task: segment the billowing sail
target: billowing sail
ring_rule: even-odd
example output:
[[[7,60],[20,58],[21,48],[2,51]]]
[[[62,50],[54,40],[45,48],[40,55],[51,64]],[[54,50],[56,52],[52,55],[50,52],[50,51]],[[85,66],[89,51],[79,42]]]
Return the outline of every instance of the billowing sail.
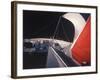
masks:
[[[74,24],[75,34],[74,39],[78,38],[77,37],[83,29],[86,23],[84,19],[81,14],[77,13],[67,13],[63,15],[64,18],[70,21]]]
[[[90,35],[91,29],[90,25],[91,26],[90,24],[91,18],[89,17],[85,26],[78,38],[72,48],[72,50],[71,48],[73,58],[77,61],[82,65],[90,65],[90,57],[91,49],[90,51],[91,47],[90,49],[91,45],[91,39],[90,41],[91,37],[91,33]]]
[[[83,17],[80,13],[67,13],[65,14],[61,17],[66,18],[64,19],[71,21],[69,22],[73,22],[72,23],[74,26],[73,25],[75,32],[73,37],[73,41],[72,44],[69,48],[69,49],[66,48],[64,49],[70,51],[67,53],[67,57],[68,56],[72,57],[72,52],[71,54],[70,49],[73,45],[76,40],[83,29],[86,23],[85,19]],[[73,35],[71,32],[72,31],[69,31],[70,35]],[[71,27],[69,26],[63,26],[66,27]]]

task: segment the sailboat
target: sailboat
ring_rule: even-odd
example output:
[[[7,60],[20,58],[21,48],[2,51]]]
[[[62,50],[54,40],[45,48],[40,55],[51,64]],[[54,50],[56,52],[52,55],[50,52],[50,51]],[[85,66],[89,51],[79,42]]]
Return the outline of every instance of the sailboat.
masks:
[[[79,60],[79,59],[76,58],[78,55],[75,56],[75,54],[71,52],[75,51],[74,46],[77,41],[77,40],[79,37],[79,36],[83,30],[86,24],[86,22],[80,13],[67,13],[63,15],[59,17],[54,33],[52,37],[48,38],[38,38],[28,39],[24,39],[24,42],[30,42],[30,44],[32,48],[24,49],[24,52],[29,52],[34,55],[34,54],[39,55],[39,54],[43,55],[43,53],[46,53],[46,57],[42,56],[44,60],[43,64],[41,64],[42,59],[41,59],[35,62],[39,63],[35,65],[31,65],[33,66],[37,66],[33,68],[47,68],[64,67],[71,67],[82,66],[82,65]],[[74,54],[74,58],[73,55],[73,54]],[[80,54],[81,56],[81,53]]]
[[[66,33],[65,31],[66,31],[64,28],[65,27],[71,27],[67,25],[68,26],[62,26],[65,25],[62,23],[64,22],[60,22],[61,21],[63,20],[61,19],[65,19],[65,21],[69,20],[69,21],[73,22],[74,27],[75,31],[76,32],[72,31],[76,34],[75,35],[71,34],[75,37],[74,38],[72,41],[67,41],[69,40],[67,34],[63,35],[67,37],[66,41],[67,40],[66,42],[68,42],[64,45],[67,45],[63,47],[63,51],[60,50],[53,47],[49,48],[49,52],[48,53],[49,55],[47,61],[47,66],[50,67],[54,67],[50,64],[56,64],[58,61],[58,66],[61,67],[62,67],[62,64],[64,68],[66,66],[67,67],[71,66],[70,67],[76,66],[80,66],[82,64],[80,64],[75,60],[74,59],[72,56],[71,51],[70,53],[71,46],[72,48],[73,43],[76,39],[83,29],[85,25],[86,22],[85,21],[81,15],[77,13],[68,13],[66,14],[62,15],[64,16],[59,17],[59,20],[53,37],[53,40],[57,33],[57,30],[59,27],[62,27],[63,28],[63,32]],[[60,23],[64,25],[60,26],[59,25]],[[57,61],[55,63],[52,61]],[[66,44],[70,43],[69,44],[69,45]],[[57,60],[52,60],[55,59],[56,59]],[[59,46],[61,45],[60,43]],[[50,50],[51,48],[51,52]],[[55,58],[54,57],[55,55]]]

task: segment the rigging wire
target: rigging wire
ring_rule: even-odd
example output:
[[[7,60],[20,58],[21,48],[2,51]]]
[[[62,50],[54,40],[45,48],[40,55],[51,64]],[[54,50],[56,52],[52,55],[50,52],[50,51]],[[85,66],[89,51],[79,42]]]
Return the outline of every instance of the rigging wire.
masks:
[[[56,29],[55,29],[53,38],[53,40],[55,36],[59,26],[59,24],[61,20],[61,16],[60,16],[56,26]]]
[[[62,24],[61,17],[63,16],[60,16],[56,26],[56,28],[54,32],[53,39],[52,37],[53,41],[55,37],[58,29],[59,27],[60,22],[61,22],[61,26],[63,30],[63,33],[67,36],[65,36],[68,41],[70,41],[70,39],[69,39],[67,34],[66,33],[64,29],[63,22]]]
[[[66,38],[69,43],[70,41],[70,39],[69,39],[67,34],[66,33],[64,29],[63,23],[61,21],[63,32],[64,33]]]

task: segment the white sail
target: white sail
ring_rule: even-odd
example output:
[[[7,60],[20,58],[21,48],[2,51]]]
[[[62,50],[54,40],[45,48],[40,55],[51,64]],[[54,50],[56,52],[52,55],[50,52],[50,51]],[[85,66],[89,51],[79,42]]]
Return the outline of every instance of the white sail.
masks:
[[[63,19],[64,18],[72,22],[74,26],[75,32],[74,39],[72,44],[69,49],[70,49],[68,53],[67,54],[68,57],[70,55],[71,58],[72,56],[72,54],[70,50],[71,50],[71,49],[74,45],[78,37],[82,31],[86,23],[85,19],[84,19],[80,13],[67,13],[63,15]]]
[[[83,29],[86,23],[83,17],[81,17],[83,16],[78,13],[67,13],[63,15],[64,18],[72,22],[74,26],[75,30],[75,34],[74,39],[78,38],[77,37]]]

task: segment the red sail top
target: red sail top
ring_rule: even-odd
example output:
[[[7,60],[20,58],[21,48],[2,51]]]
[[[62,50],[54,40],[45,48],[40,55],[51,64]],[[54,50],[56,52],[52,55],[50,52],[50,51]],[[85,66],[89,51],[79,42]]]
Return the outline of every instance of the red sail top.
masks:
[[[77,40],[72,49],[71,48],[73,58],[82,65],[90,65],[90,60],[91,46],[91,22],[90,24],[91,20],[91,17],[89,17],[83,30],[80,34]]]

